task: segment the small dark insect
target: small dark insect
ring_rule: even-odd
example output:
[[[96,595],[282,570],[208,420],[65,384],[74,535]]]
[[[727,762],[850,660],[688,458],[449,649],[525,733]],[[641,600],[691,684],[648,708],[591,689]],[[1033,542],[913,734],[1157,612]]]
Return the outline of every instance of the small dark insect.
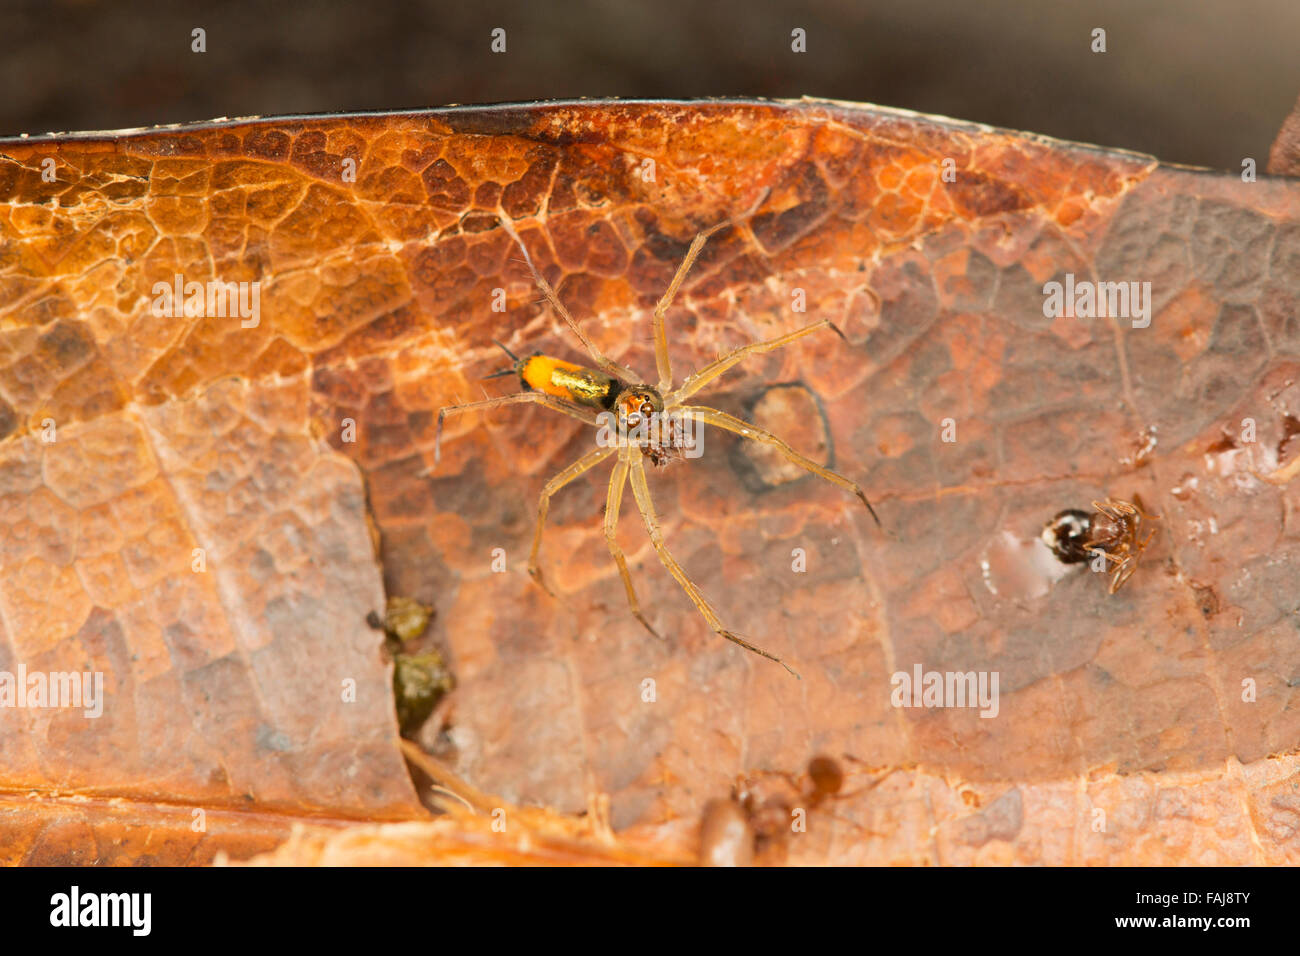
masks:
[[[837,761],[827,755],[817,755],[810,760],[804,773],[796,774],[783,771],[758,771],[738,779],[732,790],[736,798],[752,815],[777,804],[782,810],[789,810],[782,801],[787,798],[793,796],[809,809],[814,809],[828,799],[852,794],[840,794],[844,780],[844,772]],[[778,799],[762,794],[761,779],[776,777],[784,782],[791,792]]]
[[[1133,502],[1109,498],[1104,502],[1092,502],[1098,514],[1093,518],[1087,550],[1114,564],[1110,571],[1109,593],[1114,594],[1133,574],[1140,556],[1146,549],[1157,531],[1153,527],[1145,538],[1141,537],[1144,519],[1148,521],[1158,520],[1158,516],[1146,512],[1141,497],[1135,493]]]
[[[809,763],[806,775],[811,788],[810,803],[816,805],[826,798],[836,794],[842,789],[844,778],[843,770],[831,757],[820,755],[813,758]]]
[[[1110,572],[1109,594],[1117,592],[1134,573],[1139,559],[1155,535],[1157,529],[1151,528],[1143,538],[1143,522],[1159,520],[1159,516],[1147,513],[1141,497],[1135,493],[1133,502],[1113,498],[1092,502],[1095,515],[1078,509],[1067,509],[1057,514],[1044,527],[1040,537],[1063,564],[1079,563],[1095,558],[1101,558]]]
[[[792,833],[805,831],[808,813],[830,802],[851,798],[872,789],[895,771],[889,770],[864,786],[844,792],[845,773],[838,761],[826,755],[817,755],[810,760],[805,771],[799,774],[782,771],[757,771],[738,777],[733,785],[731,801],[711,801],[707,807],[701,831],[702,863],[709,854],[721,859],[757,858],[761,861],[772,862],[784,856],[786,838]],[[739,848],[746,833],[752,846]],[[864,832],[856,823],[836,817]]]
[[[658,636],[642,612],[616,532],[625,487],[629,482],[649,538],[662,564],[717,634],[752,652],[781,664],[794,676],[800,676],[780,658],[729,630],[666,546],[646,476],[645,460],[659,467],[696,449],[694,436],[699,422],[734,433],[748,440],[768,446],[799,467],[857,496],[878,526],[880,522],[860,485],[800,454],[781,439],[751,423],[712,407],[688,404],[696,392],[748,357],[776,351],[810,334],[826,330],[844,336],[827,318],[774,338],[737,347],[691,375],[674,388],[664,316],[709,236],[734,223],[722,222],[697,235],[653,314],[653,336],[658,376],[657,385],[646,384],[637,373],[606,358],[582,330],[537,268],[509,219],[501,217],[502,227],[518,244],[539,288],[598,367],[588,368],[540,353],[520,358],[506,350],[514,364],[496,375],[516,377],[524,391],[520,393],[442,408],[438,413],[434,455],[436,465],[440,457],[442,430],[445,416],[515,404],[538,404],[602,428],[617,425],[616,435],[606,441],[597,432],[597,447],[548,480],[540,495],[536,530],[529,559],[529,573],[549,593],[537,561],[551,497],[569,482],[610,458],[615,458],[605,503],[605,539],[620,573],[632,615],[653,635]]]

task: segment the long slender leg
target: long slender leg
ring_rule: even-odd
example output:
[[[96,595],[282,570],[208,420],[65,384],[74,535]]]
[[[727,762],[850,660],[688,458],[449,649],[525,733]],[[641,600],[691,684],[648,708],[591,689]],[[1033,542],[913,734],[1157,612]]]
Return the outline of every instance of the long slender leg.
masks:
[[[660,300],[654,312],[654,335],[657,369],[659,376],[658,390],[662,393],[672,387],[672,377],[664,325],[665,315],[681,285],[709,237],[721,230],[753,215],[770,193],[770,189],[764,189],[750,209],[739,217],[722,221],[697,235],[692,242],[668,289]]]
[[[806,335],[824,328],[829,328],[843,339],[841,331],[828,320],[822,320],[787,334],[766,341],[747,344],[739,347],[712,362],[693,375],[686,378],[681,387],[666,397],[666,405],[678,404],[701,389],[709,382],[731,368],[750,355],[766,353],[781,348]]]
[[[576,461],[548,480],[541,493],[538,508],[537,524],[530,554],[528,568],[530,576],[546,591],[555,596],[545,582],[538,564],[538,556],[551,497],[562,488],[576,478],[608,458],[616,449],[612,447],[595,449]]]
[[[535,265],[525,245],[507,216],[500,214],[499,219],[504,229],[513,239],[522,251],[526,262],[537,284],[555,310],[563,319],[591,357],[602,370],[624,381],[633,382],[640,380],[638,375],[631,370],[608,359],[585,334],[560,300],[552,287]]]
[[[604,530],[609,549],[618,567],[625,589],[632,615],[656,638],[660,637],[643,615],[628,569],[624,553],[617,542],[617,527],[629,465],[627,453],[625,446],[611,474],[606,504]]]
[[[855,494],[863,503],[879,527],[880,522],[862,487],[833,471],[826,469],[792,449],[786,442],[753,424],[716,409],[702,406],[681,406],[673,410],[683,415],[733,432],[751,440],[776,448],[783,456],[808,471]]]
[[[797,678],[798,674],[779,657],[747,641],[723,627],[716,613],[666,548],[654,509],[645,475],[642,457],[638,449],[633,449],[630,458],[630,475],[633,492],[650,539],[662,563],[683,589],[714,631],[723,637],[763,657],[781,664],[785,669]]]
[[[473,410],[484,410],[505,405],[526,403],[539,404],[571,416],[592,425],[598,424],[595,411],[563,400],[555,396],[539,392],[524,392],[475,402],[443,407],[439,412],[435,437],[435,465],[440,462],[440,449],[442,432],[445,416]]]
[[[709,237],[720,230],[733,224],[731,220],[724,220],[697,235],[693,240],[685,256],[669,286],[654,310],[654,337],[657,369],[659,376],[658,390],[662,393],[672,387],[672,377],[664,322],[666,313],[685,278]]]

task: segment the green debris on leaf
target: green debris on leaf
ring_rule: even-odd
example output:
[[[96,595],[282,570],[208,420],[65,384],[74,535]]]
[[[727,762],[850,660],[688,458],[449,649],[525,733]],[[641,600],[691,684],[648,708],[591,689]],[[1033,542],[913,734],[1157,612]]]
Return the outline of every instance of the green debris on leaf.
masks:
[[[430,716],[440,700],[454,687],[454,680],[442,654],[437,649],[412,646],[427,643],[420,640],[433,617],[433,608],[411,598],[389,597],[382,619],[375,611],[366,618],[370,626],[385,631],[385,647],[394,660],[393,686],[400,729],[404,736],[413,736]]]

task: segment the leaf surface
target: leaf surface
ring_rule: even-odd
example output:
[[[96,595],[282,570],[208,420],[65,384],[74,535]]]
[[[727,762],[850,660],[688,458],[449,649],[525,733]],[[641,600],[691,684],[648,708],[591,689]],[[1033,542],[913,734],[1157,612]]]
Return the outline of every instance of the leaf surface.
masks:
[[[818,751],[906,771],[829,812],[789,848],[791,859],[820,862],[1296,862],[1300,674],[1296,510],[1300,271],[1300,183],[1162,166],[1150,158],[848,103],[597,102],[247,121],[0,143],[0,670],[102,670],[107,703],[96,721],[62,710],[0,709],[7,860],[197,861],[276,846],[294,820],[414,820],[424,816],[398,753],[386,663],[364,618],[389,592],[429,602],[458,683],[453,732],[460,774],[506,800],[575,813],[606,791],[615,829],[655,828],[685,848],[703,803],[750,769],[798,770]],[[847,336],[816,335],[731,371],[697,399],[765,425],[866,488],[885,532],[843,491],[750,457],[737,436],[707,432],[705,455],[650,475],[668,545],[731,628],[790,660],[803,681],[715,636],[658,562],[629,500],[619,532],[658,643],[630,615],[602,534],[605,469],[581,478],[554,499],[541,558],[557,600],[524,573],[543,481],[592,446],[589,428],[529,406],[449,419],[440,467],[431,468],[438,408],[510,389],[494,342],[585,360],[538,293],[498,217],[508,216],[570,310],[611,357],[651,376],[650,315],[694,235],[759,207],[709,242],[667,317],[678,377],[731,348],[829,317]],[[1101,574],[1024,572],[1024,551],[1055,512],[1137,492],[1162,520],[1128,586],[1109,596]],[[1044,316],[1044,283],[1074,280],[1150,283],[1151,321]],[[922,670],[999,675],[997,716],[969,708],[895,708],[891,677]],[[259,282],[261,318],[154,316],[156,284],[189,281]],[[164,851],[142,849],[124,836],[135,825],[172,833]],[[191,808],[231,813],[219,832],[191,833]],[[116,822],[99,800],[124,801],[133,823]]]

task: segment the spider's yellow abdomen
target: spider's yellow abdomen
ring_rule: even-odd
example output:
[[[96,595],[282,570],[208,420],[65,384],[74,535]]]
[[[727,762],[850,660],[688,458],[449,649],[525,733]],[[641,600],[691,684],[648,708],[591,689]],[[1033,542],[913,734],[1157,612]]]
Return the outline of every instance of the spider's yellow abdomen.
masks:
[[[616,390],[616,379],[603,373],[568,362],[539,354],[520,360],[518,371],[521,380],[525,386],[534,390],[566,399],[578,404],[595,408],[607,408]]]

